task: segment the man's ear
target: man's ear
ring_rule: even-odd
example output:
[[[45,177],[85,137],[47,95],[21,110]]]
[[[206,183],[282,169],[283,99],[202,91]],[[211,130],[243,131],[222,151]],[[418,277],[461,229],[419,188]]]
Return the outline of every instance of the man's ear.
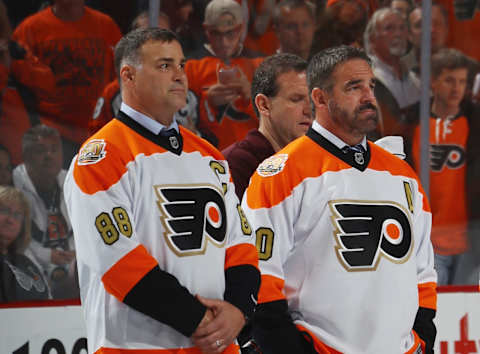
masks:
[[[133,81],[135,77],[135,69],[133,66],[126,64],[127,65],[123,65],[120,70],[120,78],[122,82],[123,85],[128,84],[128,83]]]
[[[326,91],[317,87],[315,87],[311,92],[311,99],[316,109],[320,108],[325,107],[328,105],[328,95]]]
[[[270,115],[271,104],[270,100],[266,95],[262,94],[257,94],[254,101],[256,106],[258,110],[261,115],[269,117]]]

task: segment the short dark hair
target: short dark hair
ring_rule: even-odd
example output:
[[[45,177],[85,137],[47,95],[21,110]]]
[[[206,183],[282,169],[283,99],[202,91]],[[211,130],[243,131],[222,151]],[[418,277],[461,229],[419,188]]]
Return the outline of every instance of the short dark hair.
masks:
[[[314,22],[316,22],[315,9],[311,3],[304,0],[283,0],[274,7],[272,19],[274,25],[279,25],[281,18],[281,9],[285,7],[291,9],[295,9],[304,7]]]
[[[341,46],[333,47],[322,50],[312,57],[308,65],[307,72],[307,81],[310,92],[316,87],[326,90],[330,90],[333,85],[331,78],[332,73],[338,65],[353,59],[361,59],[366,61],[371,67],[372,63],[371,60],[364,50],[352,46],[342,45]]]
[[[255,112],[258,117],[260,116],[258,109],[255,103],[255,97],[259,94],[263,94],[268,97],[272,97],[276,96],[279,90],[277,79],[279,75],[287,72],[294,71],[298,73],[306,71],[307,67],[307,62],[302,58],[294,54],[288,53],[279,53],[268,57],[262,62],[256,70],[253,77],[251,87],[251,94],[253,107]]]
[[[120,70],[121,66],[124,62],[128,62],[130,65],[137,66],[141,63],[140,52],[140,48],[147,42],[151,40],[170,43],[170,42],[175,41],[180,42],[176,34],[170,30],[157,28],[148,28],[146,29],[137,29],[130,32],[120,39],[115,48],[114,61],[116,67]]]
[[[433,55],[431,63],[432,78],[438,77],[444,69],[452,70],[459,69],[467,69],[467,74],[470,64],[468,58],[461,52],[455,49],[451,48],[443,48]]]
[[[372,61],[363,49],[360,49],[352,46],[342,45],[336,47],[332,47],[322,50],[312,57],[308,65],[307,72],[307,81],[310,94],[314,88],[319,88],[323,90],[329,91],[333,88],[332,74],[337,66],[353,59],[360,59],[366,61],[372,67]],[[312,113],[315,114],[315,107],[310,95]]]

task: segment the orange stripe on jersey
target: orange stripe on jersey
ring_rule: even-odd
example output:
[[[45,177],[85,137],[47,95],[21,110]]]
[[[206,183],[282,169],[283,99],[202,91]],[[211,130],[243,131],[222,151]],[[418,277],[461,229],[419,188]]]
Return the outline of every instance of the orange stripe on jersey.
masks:
[[[417,350],[419,346],[420,345],[422,349],[422,353],[426,352],[425,351],[425,342],[420,338],[416,332],[417,331],[412,330],[412,332],[414,336],[414,345],[404,354],[412,354],[417,353]]]
[[[168,349],[127,349],[107,348],[103,347],[94,352],[97,354],[157,354],[202,354],[201,350],[197,348],[190,348]],[[232,344],[228,347],[221,354],[239,354],[239,345]]]
[[[433,282],[427,282],[429,283],[424,283],[418,284],[419,302],[419,306],[422,307],[431,309],[436,310],[437,306],[437,295],[436,288],[437,284]]]
[[[139,245],[123,257],[116,263],[103,275],[102,280],[107,291],[122,302],[124,298],[137,283],[150,271],[159,263],[149,254],[144,246]]]
[[[136,133],[132,134],[133,130],[118,120],[114,119],[108,123],[105,127],[95,134],[83,144],[82,149],[89,144],[93,145],[92,150],[92,154],[98,158],[98,162],[82,165],[78,165],[78,158],[74,168],[73,175],[78,186],[84,193],[91,194],[101,191],[106,190],[111,186],[119,181],[123,174],[127,172],[127,164],[135,159],[137,155],[142,154],[149,156],[156,153],[165,153],[167,150],[139,134]],[[184,139],[184,143],[183,152],[188,153],[197,151],[203,156],[212,156],[213,158],[221,161],[225,159],[221,153],[214,147],[188,130],[180,126],[180,131]],[[93,143],[99,140],[98,144]]]
[[[277,154],[288,154],[289,156],[281,173],[266,177],[262,177],[256,172],[252,175],[250,184],[246,192],[248,205],[251,209],[266,208],[272,207],[280,203],[292,193],[293,189],[305,179],[311,177],[317,177],[326,172],[337,172],[341,170],[351,168],[351,166],[339,159],[329,153],[308,137],[304,136],[296,140],[283,149]],[[283,179],[286,175],[289,184],[282,183],[282,188],[276,183],[278,179]],[[316,160],[320,162],[316,164],[306,164],[302,161],[314,161]]]
[[[314,334],[304,327],[298,324],[296,325],[299,330],[303,332],[307,332],[313,340],[314,347],[317,353],[320,354],[342,354],[342,353],[328,346],[319,340]]]
[[[271,275],[261,274],[261,282],[260,289],[258,295],[258,304],[263,303],[281,300],[285,300],[285,296],[282,291],[284,287],[284,280]]]
[[[291,194],[294,188],[307,178],[312,177],[318,177],[327,172],[336,172],[353,167],[336,157],[306,136],[296,140],[277,154],[289,154],[281,174],[276,174],[266,177],[261,177],[256,171],[251,178],[251,182],[247,190],[247,201],[248,205],[251,209],[266,208],[270,208],[280,203]],[[368,165],[368,169],[387,172],[395,176],[403,176],[417,180],[420,185],[417,177],[415,173],[407,163],[399,159],[392,158],[391,154],[373,143],[369,142],[370,150],[372,156]],[[420,186],[420,191],[423,196],[423,210],[430,212],[428,200],[423,190]],[[281,183],[281,189],[277,181],[285,178],[289,184]],[[315,164],[306,164],[302,161],[319,161]],[[388,166],[388,170],[384,169]]]
[[[241,265],[251,265],[258,269],[258,255],[257,250],[255,246],[250,244],[240,244],[230,247],[226,250],[225,265],[225,269]]]

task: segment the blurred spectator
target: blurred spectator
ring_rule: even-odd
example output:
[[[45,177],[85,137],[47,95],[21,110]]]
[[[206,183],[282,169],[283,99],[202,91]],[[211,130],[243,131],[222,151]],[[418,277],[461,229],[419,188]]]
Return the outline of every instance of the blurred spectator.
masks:
[[[420,60],[421,38],[422,14],[422,8],[419,6],[413,9],[408,18],[409,30],[409,39],[413,47],[409,52],[402,60],[409,70],[412,70],[418,79],[420,78]],[[431,49],[432,55],[446,46],[450,27],[449,25],[448,14],[444,6],[438,2],[432,2],[431,21],[432,21],[431,34]],[[466,97],[471,97],[471,93],[475,75],[479,71],[480,67],[479,63],[474,59],[467,57],[469,64],[469,72]]]
[[[12,178],[12,167],[10,154],[6,147],[2,145],[0,145],[0,185],[13,185]]]
[[[10,186],[0,186],[0,302],[24,301],[29,300],[42,300],[50,298],[48,284],[41,271],[37,265],[28,257],[24,253],[30,242],[30,230],[29,209],[27,201],[20,191]]]
[[[390,7],[395,10],[399,12],[406,21],[408,17],[408,16],[412,9],[413,5],[412,0],[392,0],[390,4]]]
[[[32,241],[29,248],[40,263],[49,279],[53,293],[53,298],[67,298],[78,297],[78,287],[76,281],[76,271],[74,265],[75,256],[74,245],[70,224],[66,211],[63,193],[63,185],[66,173],[62,168],[62,149],[60,136],[57,130],[45,125],[37,125],[26,132],[22,140],[22,147],[24,163],[16,167],[13,172],[13,180],[15,187],[22,191],[29,203],[31,212]]]
[[[249,27],[247,36],[244,43],[246,47],[252,50],[260,52],[265,55],[270,55],[275,53],[278,47],[279,43],[278,39],[275,33],[272,19],[275,6],[277,0],[249,0]]]
[[[51,67],[56,79],[56,91],[47,99],[38,101],[38,112],[43,115],[48,125],[55,127],[60,131],[63,139],[66,166],[78,149],[80,143],[86,138],[88,122],[96,101],[105,85],[114,78],[113,59],[113,47],[121,36],[119,28],[110,17],[84,5],[84,0],[54,0],[53,5],[27,18],[16,28],[13,37],[30,48],[39,60]]]
[[[293,140],[305,134],[312,122],[311,110],[306,79],[306,72],[307,62],[299,56],[287,53],[283,53],[267,57],[256,70],[252,82],[252,98],[255,111],[260,120],[259,128],[249,131],[245,139],[235,143],[222,152],[227,160],[234,183],[237,196],[241,201],[244,192],[248,185],[251,176],[262,161],[284,147]]]
[[[447,11],[448,15],[449,31],[447,41],[447,46],[460,50],[461,52],[477,61],[480,61],[480,48],[478,44],[478,33],[480,33],[480,13],[479,9],[480,5],[480,1],[476,0],[436,0],[436,2],[441,3]]]
[[[366,0],[328,0],[323,16],[319,19],[317,29],[314,36],[311,56],[323,49],[344,44],[351,45],[359,47],[363,47],[363,35],[368,19],[368,5]]]
[[[453,49],[442,49],[432,56],[432,90],[433,98],[431,108],[429,149],[430,153],[430,202],[433,220],[431,238],[435,254],[435,266],[438,276],[438,285],[459,284],[478,284],[478,276],[475,272],[474,260],[469,247],[467,235],[467,227],[470,219],[472,205],[467,202],[472,200],[467,197],[471,192],[471,185],[466,183],[468,174],[473,174],[471,163],[479,159],[478,155],[471,155],[470,146],[475,145],[477,151],[480,144],[478,137],[479,131],[473,131],[470,122],[479,118],[473,114],[472,106],[460,105],[466,89],[469,62],[466,57],[461,53]],[[419,172],[420,166],[420,128],[417,124],[414,135],[412,155],[415,169]],[[473,183],[478,184],[480,180],[476,179]]]
[[[279,41],[278,53],[290,53],[295,54],[306,60],[309,58],[312,45],[313,37],[315,30],[315,11],[311,3],[304,0],[282,0],[275,8],[273,18],[275,32]]]
[[[250,129],[257,128],[258,124],[250,99],[250,82],[256,68],[263,59],[257,53],[253,53],[242,46],[241,39],[243,24],[243,14],[241,6],[233,0],[212,0],[206,7],[204,25],[208,43],[188,61],[185,67],[189,83],[189,87],[199,99],[200,114],[198,127],[200,131],[211,131],[218,140],[218,148],[222,149],[243,138]]]
[[[176,33],[180,40],[185,56],[188,57],[194,52],[200,48],[205,40],[202,28],[201,21],[203,10],[204,12],[205,1],[183,0],[171,0],[167,1],[161,1],[161,9],[170,17],[170,29]],[[191,15],[195,13],[195,17]]]
[[[36,109],[36,101],[43,99],[54,91],[55,81],[53,73],[48,66],[38,61],[27,48],[21,46],[10,38],[11,32],[5,7],[0,0],[0,117],[0,141],[9,151],[13,164],[19,164],[21,160],[21,146],[20,142],[24,132],[33,124],[39,123],[41,119]]]
[[[420,74],[420,54],[421,46],[422,12],[422,8],[418,6],[412,10],[408,17],[408,27],[409,31],[408,38],[412,46],[412,47],[408,54],[401,59],[407,67],[408,70],[412,70],[418,77]],[[448,33],[448,23],[446,11],[441,5],[434,3],[432,4],[431,19],[431,47],[432,55],[445,46]]]
[[[132,22],[130,29],[130,31],[139,28],[148,28],[149,26],[149,16],[148,12],[141,12]],[[163,12],[160,12],[158,16],[158,28],[161,28],[170,29],[170,22],[169,18],[167,14]]]
[[[374,13],[365,30],[365,45],[367,53],[372,57],[374,63],[373,71],[377,81],[375,88],[375,94],[381,112],[379,126],[379,135],[401,135],[407,138],[411,126],[403,109],[417,102],[420,97],[420,86],[413,73],[407,69],[401,61],[401,57],[405,54],[407,46],[407,25],[401,14],[390,8],[382,8]]]

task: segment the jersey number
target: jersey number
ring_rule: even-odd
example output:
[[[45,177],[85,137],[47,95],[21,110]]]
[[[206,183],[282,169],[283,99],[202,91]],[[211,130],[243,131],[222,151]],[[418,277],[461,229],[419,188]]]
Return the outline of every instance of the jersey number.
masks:
[[[269,228],[261,227],[256,230],[256,247],[258,252],[259,260],[263,260],[265,261],[271,258],[273,250],[274,234],[273,230]]]
[[[99,233],[106,245],[111,245],[116,242],[119,238],[120,233],[127,237],[131,237],[133,231],[131,223],[129,217],[127,213],[124,208],[118,207],[112,208],[113,221],[110,214],[105,212],[100,213],[95,220],[95,225]]]

